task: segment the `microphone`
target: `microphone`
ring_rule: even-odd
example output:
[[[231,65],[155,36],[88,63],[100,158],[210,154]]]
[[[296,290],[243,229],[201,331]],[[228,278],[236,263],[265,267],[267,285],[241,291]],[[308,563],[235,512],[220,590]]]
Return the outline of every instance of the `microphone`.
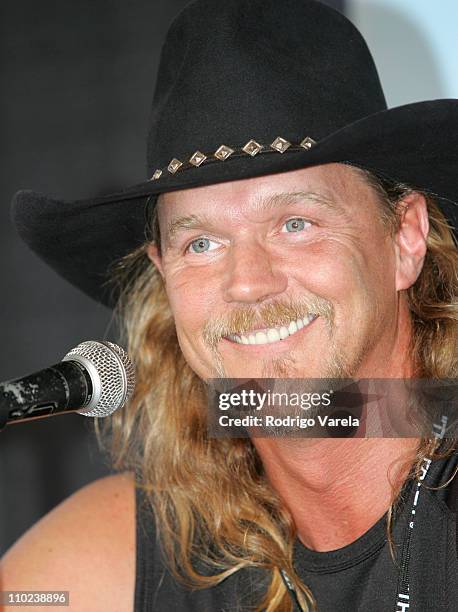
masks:
[[[66,354],[61,362],[22,378],[0,383],[0,431],[7,425],[64,413],[75,412],[85,416],[98,417],[106,417],[125,404],[132,395],[135,385],[135,372],[131,361],[125,350],[115,344],[105,341],[87,341],[80,344]]]

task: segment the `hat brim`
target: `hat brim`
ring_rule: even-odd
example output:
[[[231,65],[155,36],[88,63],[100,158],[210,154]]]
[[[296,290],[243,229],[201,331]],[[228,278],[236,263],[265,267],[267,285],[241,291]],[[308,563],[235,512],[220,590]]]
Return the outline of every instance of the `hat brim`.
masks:
[[[68,201],[57,200],[33,191],[25,190],[17,192],[12,201],[12,219],[20,235],[33,251],[65,279],[96,300],[112,308],[118,297],[107,283],[107,272],[113,263],[145,242],[146,204],[150,196],[166,192],[290,171],[312,166],[331,163],[350,163],[431,193],[438,197],[444,214],[457,235],[458,221],[458,100],[436,100],[411,104],[390,109],[368,116],[337,131],[320,141],[309,150],[291,151],[230,158],[224,161],[216,160],[172,174],[165,171],[160,179],[139,184],[117,193],[91,199]]]

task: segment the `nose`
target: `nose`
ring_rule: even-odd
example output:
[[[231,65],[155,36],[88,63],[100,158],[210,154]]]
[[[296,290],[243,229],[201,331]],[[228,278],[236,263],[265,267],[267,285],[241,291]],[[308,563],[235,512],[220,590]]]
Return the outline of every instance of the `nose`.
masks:
[[[260,244],[250,239],[249,244],[245,241],[231,246],[231,250],[227,262],[227,267],[223,287],[224,300],[228,302],[253,303],[258,303],[282,293],[286,290],[288,282],[287,275],[276,265],[275,258]]]

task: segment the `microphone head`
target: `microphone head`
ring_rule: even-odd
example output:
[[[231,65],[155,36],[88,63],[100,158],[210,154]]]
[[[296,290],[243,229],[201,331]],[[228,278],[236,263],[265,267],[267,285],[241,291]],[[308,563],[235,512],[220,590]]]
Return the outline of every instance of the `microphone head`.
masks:
[[[88,404],[76,411],[84,416],[99,417],[107,416],[123,406],[130,398],[135,387],[135,372],[132,362],[124,349],[113,343],[106,341],[87,341],[80,344],[64,356],[63,361],[75,361],[81,364],[88,372],[92,381],[93,392],[92,397]]]

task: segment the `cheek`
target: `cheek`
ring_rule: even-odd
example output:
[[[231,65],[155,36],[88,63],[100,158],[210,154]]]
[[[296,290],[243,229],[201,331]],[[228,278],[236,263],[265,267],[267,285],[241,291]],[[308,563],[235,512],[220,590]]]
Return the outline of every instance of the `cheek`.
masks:
[[[307,247],[301,255],[288,263],[289,276],[297,279],[312,292],[325,295],[339,295],[355,283],[360,274],[361,262],[358,256],[354,254],[352,249],[332,240],[327,240]]]
[[[379,301],[387,294],[391,293],[391,284],[394,288],[394,273],[390,253],[380,244],[376,244],[376,248],[358,243],[355,239],[337,238],[327,240],[308,246],[299,257],[295,258],[294,263],[288,263],[288,273],[293,282],[322,297],[329,300],[334,304],[343,306],[350,310],[355,309],[359,311],[369,308],[378,308]]]
[[[178,334],[180,335],[202,329],[203,325],[207,322],[211,314],[215,310],[216,298],[216,290],[208,280],[206,275],[202,271],[194,270],[196,271],[188,270],[181,270],[169,275],[167,279],[166,288],[170,306],[174,317]]]

